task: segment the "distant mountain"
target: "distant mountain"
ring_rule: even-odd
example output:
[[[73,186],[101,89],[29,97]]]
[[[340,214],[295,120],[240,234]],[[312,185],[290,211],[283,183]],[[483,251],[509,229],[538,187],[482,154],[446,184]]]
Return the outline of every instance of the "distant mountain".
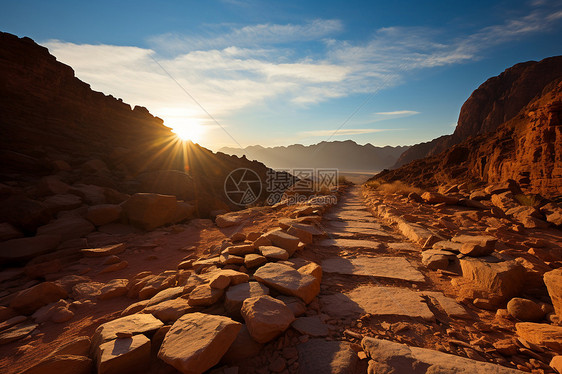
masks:
[[[306,146],[299,144],[274,147],[250,146],[243,149],[224,147],[218,151],[240,157],[244,155],[251,160],[257,160],[274,169],[295,168],[335,168],[346,171],[364,171],[377,172],[394,165],[400,155],[410,147],[406,146],[390,147],[392,146],[377,147],[370,144],[360,145],[352,140],[343,141],[321,142],[317,144]]]
[[[394,167],[400,167],[412,161],[438,154],[466,140],[471,137],[493,132],[503,123],[513,118],[530,102],[541,94],[547,85],[557,78],[562,77],[562,55],[546,58],[538,62],[534,61],[519,63],[507,69],[498,76],[490,78],[476,89],[463,105],[460,112],[457,126],[453,134],[445,135],[427,142],[418,144],[411,147],[401,155]]]

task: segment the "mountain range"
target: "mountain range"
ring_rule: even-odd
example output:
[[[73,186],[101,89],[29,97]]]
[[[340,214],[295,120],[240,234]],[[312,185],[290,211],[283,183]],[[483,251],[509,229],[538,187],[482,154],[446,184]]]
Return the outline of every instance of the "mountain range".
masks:
[[[341,141],[321,142],[317,144],[307,146],[299,144],[273,147],[251,146],[242,149],[225,147],[218,150],[224,153],[241,157],[245,156],[249,159],[259,161],[274,169],[315,168],[336,168],[342,171],[358,171],[377,172],[390,167],[396,163],[401,154],[409,148],[408,146],[393,146],[377,147],[370,144],[361,145],[351,140]]]

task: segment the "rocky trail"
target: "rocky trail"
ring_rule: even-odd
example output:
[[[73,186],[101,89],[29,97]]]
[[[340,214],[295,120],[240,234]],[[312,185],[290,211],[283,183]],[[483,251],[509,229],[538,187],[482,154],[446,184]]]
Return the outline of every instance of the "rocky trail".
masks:
[[[147,232],[124,230],[88,235],[87,245],[54,272],[48,270],[51,257],[35,264],[34,271],[43,271],[43,279],[28,280],[25,269],[14,268],[1,271],[0,369],[4,373],[178,373],[463,373],[556,373],[562,351],[562,330],[553,311],[560,303],[560,259],[538,262],[536,254],[558,256],[561,238],[559,229],[545,227],[525,233],[508,218],[494,218],[485,200],[465,207],[453,194],[387,194],[358,185],[341,190],[337,205],[331,206],[317,199],[302,204],[252,208],[217,216],[215,222],[200,218]],[[543,275],[548,288],[539,290]],[[518,230],[506,229],[510,223]]]

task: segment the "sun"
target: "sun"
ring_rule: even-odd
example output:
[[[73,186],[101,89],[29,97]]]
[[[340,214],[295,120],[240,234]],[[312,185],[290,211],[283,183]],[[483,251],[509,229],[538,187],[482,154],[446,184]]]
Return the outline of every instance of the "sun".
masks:
[[[179,138],[184,141],[191,141],[195,143],[199,143],[203,138],[206,131],[205,126],[199,123],[193,122],[188,123],[183,123],[175,125],[172,130],[176,135]]]

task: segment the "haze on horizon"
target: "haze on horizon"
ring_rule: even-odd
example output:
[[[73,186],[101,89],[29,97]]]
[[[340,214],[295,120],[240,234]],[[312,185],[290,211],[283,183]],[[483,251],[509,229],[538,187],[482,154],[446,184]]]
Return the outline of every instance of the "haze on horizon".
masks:
[[[409,145],[429,140],[454,130],[461,105],[481,83],[516,63],[561,54],[559,36],[562,31],[562,1],[473,1],[464,3],[439,1],[426,4],[401,1],[390,2],[294,1],[215,0],[204,2],[171,2],[161,6],[147,1],[121,2],[119,6],[107,1],[92,3],[21,1],[6,1],[0,16],[3,31],[30,37],[46,47],[61,61],[71,66],[78,77],[99,91],[121,98],[129,104],[145,106],[179,134],[215,151],[225,146],[312,144],[327,140],[353,140],[360,144],[389,145]]]

